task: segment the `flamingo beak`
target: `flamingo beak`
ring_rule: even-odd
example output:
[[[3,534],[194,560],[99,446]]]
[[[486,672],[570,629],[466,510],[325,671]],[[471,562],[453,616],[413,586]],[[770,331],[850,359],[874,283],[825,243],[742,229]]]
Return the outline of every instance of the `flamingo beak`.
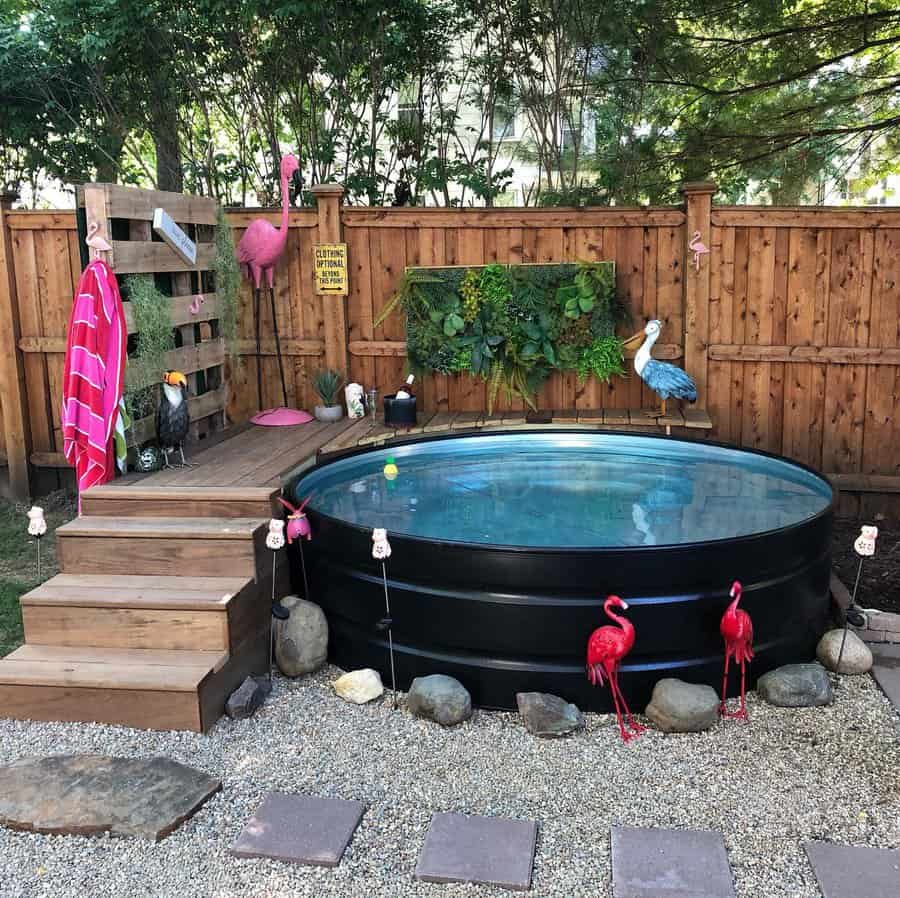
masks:
[[[623,348],[631,348],[639,344],[644,339],[644,330],[637,331],[637,333],[623,341]]]
[[[624,610],[628,610],[629,606],[628,603],[623,600],[622,599],[620,607]]]

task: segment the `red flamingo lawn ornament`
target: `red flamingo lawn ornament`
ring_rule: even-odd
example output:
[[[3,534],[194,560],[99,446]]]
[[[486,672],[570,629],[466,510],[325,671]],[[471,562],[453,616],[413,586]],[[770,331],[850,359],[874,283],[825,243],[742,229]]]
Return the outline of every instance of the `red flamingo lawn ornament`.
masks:
[[[732,600],[723,614],[720,625],[720,631],[725,643],[725,657],[722,694],[719,710],[720,716],[748,720],[745,699],[745,682],[746,666],[754,657],[752,646],[753,636],[753,628],[750,616],[743,610],[737,607],[742,595],[742,587],[740,582],[734,581],[730,593]],[[729,662],[732,656],[741,669],[740,709],[734,712],[726,712],[726,696]]]
[[[265,219],[256,219],[251,222],[237,246],[237,260],[254,286],[254,310],[256,339],[258,404],[262,407],[262,397],[260,351],[260,298],[262,277],[264,272],[270,296],[274,334],[283,394],[284,406],[288,404],[286,383],[277,324],[274,285],[274,270],[285,249],[288,233],[289,198],[288,183],[300,167],[297,158],[290,153],[282,157],[280,165],[280,183],[282,199],[281,227],[277,228]]]
[[[587,650],[587,676],[592,685],[604,685],[604,676],[608,679],[615,707],[622,740],[626,743],[644,732],[646,728],[635,722],[618,685],[618,667],[623,658],[629,653],[634,643],[635,635],[633,626],[627,619],[616,614],[612,608],[628,609],[627,603],[617,596],[609,595],[603,606],[605,614],[619,626],[605,625],[594,630],[589,639]],[[624,727],[627,720],[628,730]]]

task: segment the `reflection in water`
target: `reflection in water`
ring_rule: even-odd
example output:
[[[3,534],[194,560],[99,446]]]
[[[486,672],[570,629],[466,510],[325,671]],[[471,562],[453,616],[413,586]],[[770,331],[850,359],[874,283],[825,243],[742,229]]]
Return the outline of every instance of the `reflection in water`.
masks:
[[[831,497],[826,483],[789,463],[743,452],[698,444],[626,436],[534,433],[444,440],[391,448],[400,470],[397,479],[389,482],[382,474],[386,449],[339,461],[307,475],[298,485],[297,496],[312,495],[312,509],[366,527],[382,526],[393,532],[440,539],[522,546],[623,546],[658,545],[728,538],[777,528],[801,521],[825,509]]]

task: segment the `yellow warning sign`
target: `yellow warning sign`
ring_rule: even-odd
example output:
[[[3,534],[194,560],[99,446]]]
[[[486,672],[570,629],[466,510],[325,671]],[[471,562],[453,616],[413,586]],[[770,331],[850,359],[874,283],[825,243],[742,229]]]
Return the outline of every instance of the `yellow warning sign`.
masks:
[[[348,295],[348,265],[347,246],[344,242],[339,244],[314,244],[315,281],[316,293],[320,295]]]

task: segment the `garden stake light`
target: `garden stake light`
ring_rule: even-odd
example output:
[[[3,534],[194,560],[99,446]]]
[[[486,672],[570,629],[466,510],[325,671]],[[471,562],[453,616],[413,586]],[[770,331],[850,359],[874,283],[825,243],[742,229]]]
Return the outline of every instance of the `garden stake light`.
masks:
[[[845,612],[845,618],[842,637],[835,674],[839,674],[849,625],[861,626],[866,622],[860,608],[856,605],[856,600],[864,558],[875,555],[876,541],[878,534],[878,527],[870,525],[863,525],[860,534],[854,542],[854,550],[859,556],[859,562],[854,585],[849,604]]]
[[[276,569],[277,551],[284,547],[285,543],[284,530],[285,522],[279,519],[272,518],[269,524],[269,531],[266,537],[266,546],[272,550],[272,576],[271,599],[270,640],[269,667],[269,685],[271,689],[273,678],[275,648],[275,620],[287,620],[291,613],[276,598]]]
[[[392,622],[386,571],[386,560],[391,554],[391,547],[387,538],[387,530],[382,528],[374,528],[372,535],[373,546],[372,553],[373,558],[381,561],[385,604],[385,617],[378,622],[377,628],[382,631],[386,630],[388,635],[389,653],[391,672],[392,703],[393,709],[397,710],[397,692],[392,631]]]

